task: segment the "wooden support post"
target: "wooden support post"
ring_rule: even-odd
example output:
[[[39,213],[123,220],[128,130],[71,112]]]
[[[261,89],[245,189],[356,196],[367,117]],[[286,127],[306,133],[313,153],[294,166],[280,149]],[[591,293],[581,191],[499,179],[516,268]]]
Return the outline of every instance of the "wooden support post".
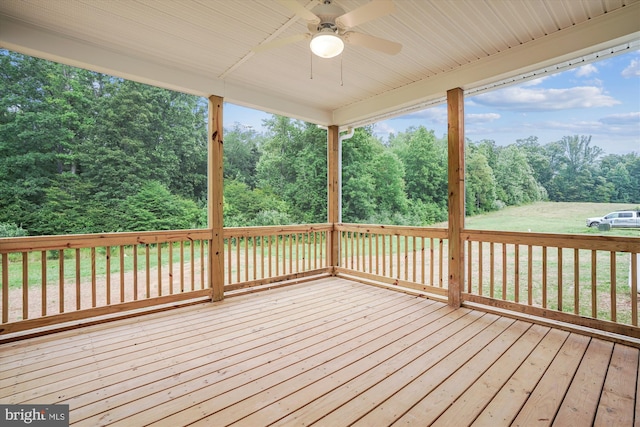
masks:
[[[209,243],[209,254],[208,258],[209,268],[208,284],[211,291],[212,301],[222,300],[224,296],[224,247],[223,224],[223,98],[216,96],[209,96],[208,108],[208,227],[211,232],[211,239]]]
[[[447,91],[448,117],[448,239],[449,265],[448,302],[453,307],[460,307],[465,274],[464,267],[464,243],[461,239],[461,232],[464,227],[465,213],[464,159],[464,96],[461,87]]]
[[[328,222],[334,226],[330,233],[329,244],[329,264],[332,268],[332,274],[335,275],[337,270],[334,268],[339,266],[339,232],[335,229],[335,225],[339,220],[339,207],[341,202],[340,198],[339,185],[339,131],[338,126],[329,126],[327,135],[328,139],[328,150],[327,154],[328,158]]]

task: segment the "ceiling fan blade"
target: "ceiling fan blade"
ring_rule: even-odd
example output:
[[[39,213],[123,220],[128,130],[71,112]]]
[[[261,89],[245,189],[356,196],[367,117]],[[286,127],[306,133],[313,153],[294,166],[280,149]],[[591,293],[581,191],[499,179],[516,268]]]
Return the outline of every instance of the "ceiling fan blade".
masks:
[[[353,45],[360,46],[379,51],[387,54],[394,55],[400,52],[402,48],[402,44],[377,37],[361,33],[353,32],[346,32],[343,37],[345,43]]]
[[[280,4],[286,7],[295,13],[300,17],[311,23],[319,24],[321,19],[308,9],[303,6],[296,0],[278,0]]]
[[[282,47],[286,45],[309,39],[311,38],[311,35],[306,33],[296,35],[292,36],[274,40],[269,42],[263,43],[257,46],[252,49],[253,52],[257,53],[276,48]]]
[[[394,12],[395,10],[395,6],[392,0],[374,0],[358,8],[344,14],[336,18],[336,23],[339,28],[352,28],[369,21],[385,16]]]

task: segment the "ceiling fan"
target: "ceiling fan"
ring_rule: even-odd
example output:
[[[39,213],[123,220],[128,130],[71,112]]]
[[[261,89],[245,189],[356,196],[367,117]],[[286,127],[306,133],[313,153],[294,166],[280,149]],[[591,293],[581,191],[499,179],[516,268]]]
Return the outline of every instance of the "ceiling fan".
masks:
[[[374,0],[349,12],[347,12],[331,0],[320,0],[319,4],[311,9],[307,9],[296,0],[277,0],[284,6],[291,10],[299,17],[307,21],[308,32],[264,43],[252,49],[255,53],[310,39],[310,49],[316,55],[323,58],[332,58],[342,53],[345,44],[360,46],[375,50],[392,55],[399,53],[402,48],[402,44],[366,34],[351,31],[352,28],[364,23],[394,13],[395,7],[392,0]]]

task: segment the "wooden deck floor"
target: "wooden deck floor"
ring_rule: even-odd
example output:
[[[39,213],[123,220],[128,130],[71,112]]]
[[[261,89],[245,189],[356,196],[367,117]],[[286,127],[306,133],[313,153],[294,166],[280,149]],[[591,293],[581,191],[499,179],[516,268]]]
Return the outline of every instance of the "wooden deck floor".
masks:
[[[461,426],[540,425],[571,426],[631,426],[640,424],[638,389],[639,349],[470,309],[453,310],[444,304],[384,289],[333,278],[227,299],[220,303],[198,305],[7,344],[0,346],[0,403],[69,403],[72,426],[116,425],[129,427],[146,425],[251,426],[275,425],[362,426],[413,425]]]

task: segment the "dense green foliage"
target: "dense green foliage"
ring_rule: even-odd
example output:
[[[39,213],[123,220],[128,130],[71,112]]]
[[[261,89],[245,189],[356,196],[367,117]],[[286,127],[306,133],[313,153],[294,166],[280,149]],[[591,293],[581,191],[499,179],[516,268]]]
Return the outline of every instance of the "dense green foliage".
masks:
[[[194,228],[206,226],[207,169],[206,100],[0,50],[0,236],[10,236]],[[568,136],[559,141],[541,145],[534,136],[500,148],[493,141],[467,142],[467,214],[475,214],[543,200],[640,203],[640,157],[635,153],[624,155],[604,155],[601,149],[591,145],[590,136]],[[226,226],[263,225],[325,222],[327,218],[327,132],[317,126],[275,115],[264,123],[266,131],[262,134],[237,124],[224,130],[224,213]],[[447,219],[447,142],[424,127],[412,128],[382,141],[374,135],[374,127],[364,127],[343,142],[343,221],[424,225]]]

